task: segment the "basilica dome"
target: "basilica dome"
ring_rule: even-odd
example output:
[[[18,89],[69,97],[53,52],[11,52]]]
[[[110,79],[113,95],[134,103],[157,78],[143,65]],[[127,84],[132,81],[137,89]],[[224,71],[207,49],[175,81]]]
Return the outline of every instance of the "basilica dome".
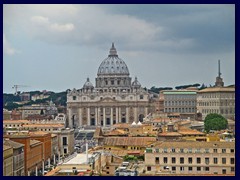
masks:
[[[112,46],[109,52],[109,54],[107,58],[103,60],[98,69],[98,71],[97,75],[129,75],[128,67],[127,66],[123,60],[118,57],[116,49],[114,46],[114,43],[112,43]]]

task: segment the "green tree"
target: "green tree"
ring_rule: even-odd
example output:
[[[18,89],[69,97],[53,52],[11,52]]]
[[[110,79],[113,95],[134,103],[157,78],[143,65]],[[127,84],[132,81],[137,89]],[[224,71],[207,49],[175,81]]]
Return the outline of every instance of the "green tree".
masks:
[[[210,114],[208,114],[205,119],[204,122],[204,127],[206,132],[209,132],[211,130],[222,130],[227,128],[228,124],[227,120],[221,115],[214,113]]]

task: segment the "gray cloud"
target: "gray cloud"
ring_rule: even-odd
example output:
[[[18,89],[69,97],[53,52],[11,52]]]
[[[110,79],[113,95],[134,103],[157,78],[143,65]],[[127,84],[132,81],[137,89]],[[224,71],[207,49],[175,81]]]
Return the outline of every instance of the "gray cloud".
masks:
[[[221,59],[223,75],[228,85],[235,82],[235,5],[173,5],[155,4],[153,5],[4,5],[3,22],[5,35],[14,39],[14,46],[9,45],[10,50],[16,51],[13,47],[20,47],[24,51],[15,58],[22,62],[17,65],[18,68],[24,63],[29,65],[28,71],[23,72],[19,69],[15,70],[19,76],[10,75],[8,69],[16,66],[8,56],[5,62],[4,83],[20,81],[24,78],[28,83],[39,87],[63,89],[72,88],[80,88],[89,75],[93,84],[97,69],[101,62],[108,54],[111,42],[115,42],[120,57],[125,61],[129,68],[131,76],[138,76],[143,86],[173,86],[197,82],[211,84],[215,81],[217,60]],[[49,68],[42,74],[34,74],[38,67],[45,67],[47,63]],[[34,77],[39,81],[30,82]],[[62,78],[64,82],[56,80]]]

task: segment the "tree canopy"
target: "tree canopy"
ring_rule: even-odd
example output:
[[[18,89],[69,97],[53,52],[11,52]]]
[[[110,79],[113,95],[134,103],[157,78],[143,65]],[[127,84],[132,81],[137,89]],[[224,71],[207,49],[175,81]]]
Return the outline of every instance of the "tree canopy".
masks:
[[[226,119],[221,115],[214,113],[210,114],[208,114],[205,119],[204,122],[204,127],[206,132],[209,132],[211,130],[222,130],[227,128],[228,124],[227,119]]]
[[[192,84],[186,85],[177,86],[174,88],[178,90],[179,89],[185,89],[191,87],[196,87],[196,88],[200,86],[200,84],[198,83],[194,83],[196,84]]]

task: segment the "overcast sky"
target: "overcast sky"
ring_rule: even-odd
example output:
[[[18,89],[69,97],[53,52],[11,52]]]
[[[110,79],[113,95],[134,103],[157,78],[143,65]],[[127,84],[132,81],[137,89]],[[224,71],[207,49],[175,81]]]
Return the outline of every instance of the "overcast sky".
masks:
[[[143,87],[174,87],[180,85],[199,83],[207,85],[214,84],[218,71],[218,59],[221,59],[221,71],[225,85],[235,84],[235,6],[226,4],[220,5],[188,5],[184,4],[174,5],[163,4],[155,5],[49,5],[3,5],[3,92],[14,93],[12,86],[16,84],[30,86],[20,88],[21,91],[40,90],[47,90],[59,92],[74,88],[81,89],[88,76],[94,85],[98,68],[102,61],[108,56],[111,43],[114,42],[120,58],[124,60],[128,67],[132,79],[136,76]]]

